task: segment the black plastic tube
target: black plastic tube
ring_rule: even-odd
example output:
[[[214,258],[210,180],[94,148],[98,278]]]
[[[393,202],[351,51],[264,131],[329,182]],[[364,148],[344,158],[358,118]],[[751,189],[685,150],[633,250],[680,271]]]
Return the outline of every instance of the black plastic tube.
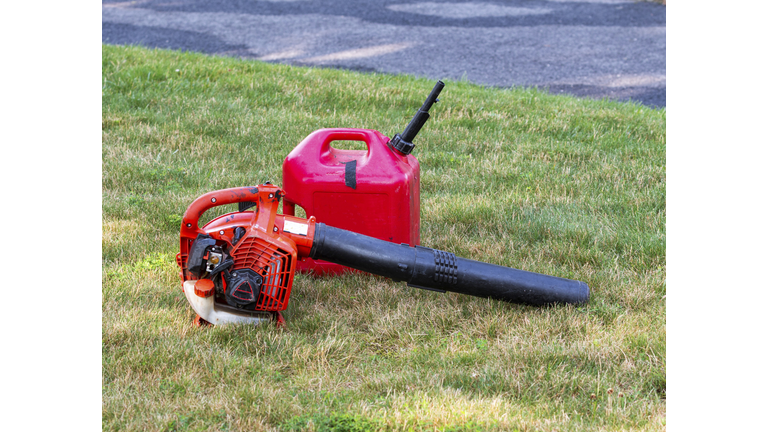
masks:
[[[399,245],[367,236],[317,223],[310,257],[335,263],[370,273],[387,277],[397,281],[404,281],[413,287],[438,291],[448,291],[480,297],[497,299],[509,302],[539,306],[558,303],[581,304],[589,301],[589,287],[583,282],[520,270],[457,257],[452,253],[419,246],[411,247],[406,244]]]

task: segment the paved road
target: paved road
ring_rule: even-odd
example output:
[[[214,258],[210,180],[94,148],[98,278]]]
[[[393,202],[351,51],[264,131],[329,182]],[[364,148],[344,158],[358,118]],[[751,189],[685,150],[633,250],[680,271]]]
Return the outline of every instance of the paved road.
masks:
[[[138,44],[150,47],[178,49],[291,64],[408,74],[436,79],[465,79],[479,84],[502,87],[531,86],[587,97],[637,101],[650,106],[666,106],[666,7],[659,4],[629,0],[514,0],[500,1],[448,0],[423,2],[410,0],[142,0],[123,2],[105,0],[102,4],[102,42],[110,44]]]

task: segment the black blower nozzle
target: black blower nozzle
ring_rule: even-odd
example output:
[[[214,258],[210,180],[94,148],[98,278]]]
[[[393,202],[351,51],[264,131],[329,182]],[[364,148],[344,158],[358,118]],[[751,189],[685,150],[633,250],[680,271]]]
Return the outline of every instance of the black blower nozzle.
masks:
[[[452,253],[419,246],[400,245],[344,230],[317,223],[310,257],[327,261],[390,278],[397,281],[405,281],[409,286],[443,292],[448,291],[475,296],[537,306],[560,303],[577,304],[587,303],[589,296],[589,287],[583,282],[530,272],[457,257]]]

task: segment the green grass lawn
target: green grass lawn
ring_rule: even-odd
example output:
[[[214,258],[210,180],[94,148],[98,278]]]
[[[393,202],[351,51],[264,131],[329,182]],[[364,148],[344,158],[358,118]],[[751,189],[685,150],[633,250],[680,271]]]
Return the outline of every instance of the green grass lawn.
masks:
[[[211,190],[270,182],[281,184],[282,159],[311,131],[329,126],[377,129],[390,136],[402,131],[435,82],[411,77],[294,67],[168,51],[103,45],[102,150],[102,344],[103,366],[102,414],[103,430],[288,430],[503,431],[666,430],[665,112],[632,104],[554,96],[531,89],[500,90],[449,80],[418,139],[414,155],[421,161],[421,244],[464,257],[588,282],[592,290],[589,305],[536,308],[459,295],[420,291],[380,277],[359,275],[322,279],[297,276],[284,326],[194,328],[194,314],[183,296],[175,260],[181,215],[196,197]]]

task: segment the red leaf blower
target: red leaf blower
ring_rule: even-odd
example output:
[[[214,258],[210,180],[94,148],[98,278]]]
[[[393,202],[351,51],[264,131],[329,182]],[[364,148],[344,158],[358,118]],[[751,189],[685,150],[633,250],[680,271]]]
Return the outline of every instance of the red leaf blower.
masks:
[[[180,251],[176,258],[181,270],[183,291],[197,315],[196,323],[254,323],[266,320],[284,322],[279,312],[287,308],[297,261],[308,257],[339,264],[366,272],[405,282],[411,287],[440,292],[448,291],[522,304],[539,305],[563,303],[580,304],[588,301],[589,289],[587,283],[460,258],[449,252],[418,246],[400,245],[316,222],[314,217],[306,219],[276,213],[283,192],[274,185],[264,184],[257,187],[231,188],[208,193],[195,200],[184,213],[180,235]],[[197,225],[200,217],[207,209],[227,204],[238,204],[238,210],[213,219],[202,228]]]

